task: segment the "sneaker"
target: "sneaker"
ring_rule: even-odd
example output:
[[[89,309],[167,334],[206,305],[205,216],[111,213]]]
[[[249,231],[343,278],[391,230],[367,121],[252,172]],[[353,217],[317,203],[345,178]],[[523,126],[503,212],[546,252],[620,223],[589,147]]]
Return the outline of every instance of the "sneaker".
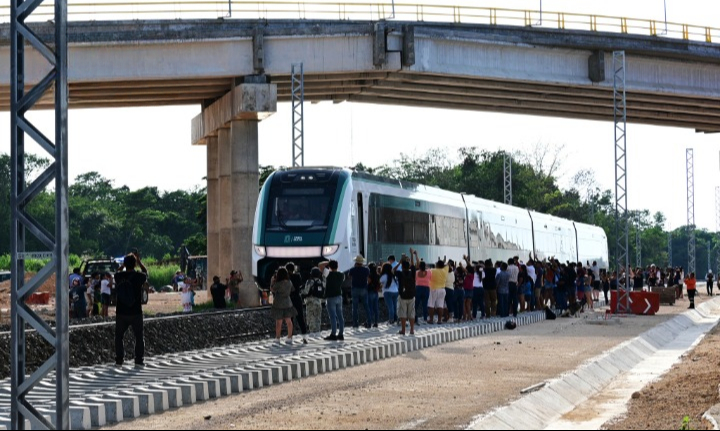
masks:
[[[399,335],[405,336],[407,334],[403,331],[399,331],[398,334]]]
[[[368,323],[367,323],[363,326],[367,329],[370,329],[371,327],[372,326]]]
[[[376,323],[371,326],[374,328],[378,328],[378,324]]]
[[[338,339],[339,338],[335,335],[330,334],[332,335],[329,336],[324,338],[325,341],[337,341]]]
[[[341,334],[337,336],[337,341],[344,341],[344,336],[345,335]]]
[[[415,334],[414,330],[413,332],[412,330],[410,333],[410,336],[414,336]]]
[[[144,368],[145,366],[144,362],[137,362],[134,364],[135,368]]]
[[[303,344],[307,345],[308,343],[307,339],[305,338],[303,338]]]
[[[280,338],[276,338],[274,341],[274,345],[275,344],[279,345],[282,344],[282,342]]]
[[[116,362],[114,366],[117,368],[121,368],[123,367],[123,363],[121,362]]]

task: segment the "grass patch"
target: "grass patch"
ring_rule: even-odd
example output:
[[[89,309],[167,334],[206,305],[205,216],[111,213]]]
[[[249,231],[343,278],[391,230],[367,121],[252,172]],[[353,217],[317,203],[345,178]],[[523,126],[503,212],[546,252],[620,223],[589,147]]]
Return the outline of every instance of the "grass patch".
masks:
[[[25,261],[25,272],[38,273],[50,260],[43,260],[29,259]],[[10,271],[12,262],[10,254],[0,255],[0,271]],[[71,254],[69,257],[69,273],[72,273],[72,270],[81,266],[82,258],[77,255]]]
[[[159,288],[166,285],[170,285],[175,274],[179,269],[177,266],[164,266],[146,265],[149,274],[148,281],[150,285],[156,288]]]

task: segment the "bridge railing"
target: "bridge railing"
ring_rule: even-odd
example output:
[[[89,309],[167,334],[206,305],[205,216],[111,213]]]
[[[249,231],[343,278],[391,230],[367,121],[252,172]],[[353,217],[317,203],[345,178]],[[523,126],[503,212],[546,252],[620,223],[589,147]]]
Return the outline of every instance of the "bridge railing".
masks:
[[[484,7],[423,4],[416,3],[345,1],[293,1],[187,0],[68,0],[69,20],[74,21],[177,19],[229,18],[240,19],[312,19],[370,21],[391,20],[467,24],[479,24],[604,32],[663,37],[712,43],[720,42],[720,28],[671,23],[656,20],[573,13]],[[32,16],[39,21],[52,19],[53,13],[53,1],[45,1]],[[10,7],[8,2],[0,6],[0,22],[9,22]]]

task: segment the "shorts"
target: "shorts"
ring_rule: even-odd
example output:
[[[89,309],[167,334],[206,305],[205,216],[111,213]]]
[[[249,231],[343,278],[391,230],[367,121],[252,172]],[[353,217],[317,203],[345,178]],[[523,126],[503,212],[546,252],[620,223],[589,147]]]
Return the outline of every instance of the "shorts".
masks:
[[[105,306],[110,306],[111,304],[111,295],[109,294],[102,294],[101,297],[101,304]]]
[[[415,319],[415,299],[410,299],[408,300],[404,299],[400,299],[398,303],[398,318],[403,319]]]
[[[445,306],[445,301],[446,293],[444,288],[442,289],[431,290],[430,294],[430,298],[428,304],[428,308],[436,308],[443,309]]]
[[[231,296],[230,301],[235,304],[237,304],[239,301],[239,292],[237,293],[231,293]]]
[[[465,290],[464,293],[464,299],[473,299],[474,297],[474,290]]]
[[[532,283],[526,283],[526,284],[523,290],[524,290],[524,295],[527,296],[532,296],[533,292],[533,287]]]
[[[547,290],[551,290],[555,289],[555,284],[553,283],[546,282],[545,285],[545,289]]]

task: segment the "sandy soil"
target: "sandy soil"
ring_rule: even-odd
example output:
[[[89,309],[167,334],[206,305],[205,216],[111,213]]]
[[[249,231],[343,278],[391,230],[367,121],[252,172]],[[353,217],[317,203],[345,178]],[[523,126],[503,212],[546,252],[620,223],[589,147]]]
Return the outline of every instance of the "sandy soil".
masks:
[[[618,430],[629,429],[634,430],[681,429],[684,417],[688,416],[690,420],[689,429],[712,429],[707,422],[702,419],[703,414],[714,405],[720,403],[718,392],[718,382],[720,382],[720,328],[715,328],[693,351],[688,353],[682,361],[658,381],[646,387],[629,403],[627,416],[608,425],[607,429]]]
[[[441,429],[465,428],[476,416],[518,399],[522,389],[572,370],[586,361],[619,344],[640,334],[685,310],[687,303],[680,302],[674,307],[663,307],[659,316],[626,318],[620,326],[587,325],[583,319],[560,319],[493,335],[454,343],[385,361],[214,401],[119,425],[110,429]]]

